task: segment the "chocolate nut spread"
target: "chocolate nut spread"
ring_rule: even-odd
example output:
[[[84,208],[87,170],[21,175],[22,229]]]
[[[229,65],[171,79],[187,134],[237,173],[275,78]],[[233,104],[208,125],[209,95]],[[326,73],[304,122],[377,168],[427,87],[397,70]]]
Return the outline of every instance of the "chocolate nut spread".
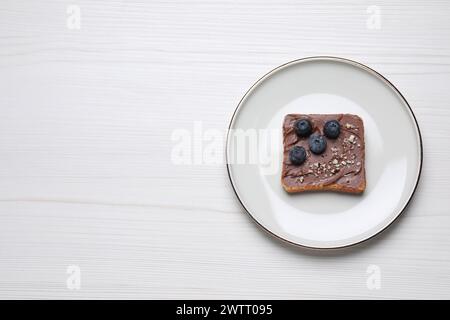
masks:
[[[284,188],[289,192],[298,192],[312,190],[330,190],[359,193],[365,190],[365,173],[364,162],[365,158],[364,129],[362,119],[356,115],[348,114],[287,114],[284,120],[283,127],[283,137],[284,149],[281,180]],[[340,135],[335,139],[326,138],[326,150],[321,154],[315,154],[310,151],[307,137],[300,137],[295,133],[294,124],[301,119],[308,119],[312,125],[312,134],[324,135],[323,129],[326,122],[332,120],[338,121],[340,125]],[[306,159],[301,165],[294,165],[289,158],[289,151],[295,146],[302,146],[307,152]]]

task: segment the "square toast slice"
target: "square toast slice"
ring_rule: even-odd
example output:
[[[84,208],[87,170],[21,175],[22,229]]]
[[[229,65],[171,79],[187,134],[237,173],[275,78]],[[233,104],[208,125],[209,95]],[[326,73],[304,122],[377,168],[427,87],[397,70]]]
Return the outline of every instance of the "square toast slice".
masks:
[[[283,188],[289,193],[294,193],[310,191],[332,191],[350,193],[362,193],[366,188],[364,127],[362,119],[358,116],[351,114],[289,114],[284,117],[283,130],[283,158],[281,180]],[[338,121],[340,125],[340,135],[335,139],[331,139],[324,136],[326,140],[326,150],[321,154],[315,154],[310,151],[309,142],[309,137],[298,137],[294,125],[299,119],[308,119],[312,126],[312,133],[324,135],[324,126],[327,121],[334,120]],[[295,146],[302,146],[306,152],[306,160],[300,165],[293,164],[290,159],[289,152]]]

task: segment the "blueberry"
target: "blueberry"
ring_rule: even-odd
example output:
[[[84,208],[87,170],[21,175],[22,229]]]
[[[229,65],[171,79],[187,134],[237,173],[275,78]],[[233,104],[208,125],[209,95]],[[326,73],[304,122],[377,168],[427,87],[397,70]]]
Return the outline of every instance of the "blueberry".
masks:
[[[311,152],[315,154],[320,154],[324,152],[326,148],[327,144],[326,140],[324,137],[324,136],[318,134],[314,134],[310,136],[309,140],[309,144]]]
[[[310,121],[306,119],[300,119],[294,123],[294,127],[296,134],[300,137],[306,137],[310,135],[312,131],[312,126]]]
[[[340,126],[339,122],[335,120],[331,120],[331,121],[326,122],[324,126],[324,132],[325,136],[331,139],[335,139],[339,136],[340,132]]]
[[[289,152],[289,156],[290,162],[294,165],[301,165],[306,159],[306,152],[304,148],[300,146],[294,146]]]

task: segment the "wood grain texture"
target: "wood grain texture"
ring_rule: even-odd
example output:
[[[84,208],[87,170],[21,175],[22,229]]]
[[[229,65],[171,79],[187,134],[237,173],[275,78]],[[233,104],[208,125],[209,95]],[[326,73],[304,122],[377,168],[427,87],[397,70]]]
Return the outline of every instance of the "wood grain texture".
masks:
[[[382,17],[380,30],[366,28],[368,1],[294,1],[288,0],[188,1],[97,1],[3,0],[0,7],[0,298],[446,298],[450,298],[450,209],[448,159],[450,155],[450,92],[448,88],[450,81],[450,4],[446,1],[377,1]],[[170,159],[172,146],[171,135],[175,128],[192,129],[194,122],[201,120],[205,128],[224,130],[240,98],[256,79],[278,65],[294,59],[313,55],[332,55],[350,58],[366,64],[388,77],[403,93],[415,112],[422,131],[425,151],[423,175],[415,198],[406,214],[386,232],[366,244],[342,252],[322,253],[300,250],[279,242],[260,230],[242,210],[232,191],[223,165],[173,165]],[[66,267],[77,264],[82,270],[81,290],[67,290]],[[71,30],[66,27],[67,7],[71,4],[79,5],[81,12],[81,30]],[[380,266],[382,278],[380,290],[368,290],[366,268],[372,264]]]

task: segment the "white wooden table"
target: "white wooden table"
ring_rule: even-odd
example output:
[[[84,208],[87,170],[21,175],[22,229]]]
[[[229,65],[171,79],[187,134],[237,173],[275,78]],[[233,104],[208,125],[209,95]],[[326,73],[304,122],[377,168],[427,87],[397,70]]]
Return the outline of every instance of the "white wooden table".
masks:
[[[450,148],[450,5],[448,1],[299,1],[287,0],[183,1],[1,0],[0,11],[0,298],[372,298],[450,298]],[[230,186],[224,164],[175,165],[171,160],[173,130],[182,128],[192,131],[197,122],[205,129],[225,130],[239,99],[257,78],[278,65],[297,58],[315,55],[334,55],[357,60],[381,72],[399,88],[414,109],[423,134],[425,158],[421,183],[408,211],[388,231],[368,243],[342,252],[320,253],[301,250],[275,240],[260,230],[242,210]],[[381,287],[367,285],[372,265],[379,273]]]

